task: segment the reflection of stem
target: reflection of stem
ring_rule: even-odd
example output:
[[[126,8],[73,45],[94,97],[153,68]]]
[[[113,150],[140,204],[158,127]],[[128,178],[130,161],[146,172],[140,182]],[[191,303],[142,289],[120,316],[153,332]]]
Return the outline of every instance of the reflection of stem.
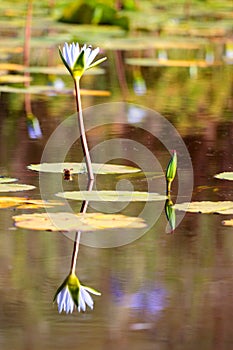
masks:
[[[81,236],[81,231],[77,231],[75,236],[73,252],[71,263],[71,268],[70,272],[73,274],[75,274],[76,265],[79,249],[80,240]],[[84,201],[83,202],[81,208],[80,213],[86,213],[88,205],[88,201],[86,200]],[[94,182],[93,178],[91,181],[90,179],[87,186],[87,190],[90,191],[92,190]]]
[[[172,181],[167,180],[167,187],[166,194],[169,198],[171,191],[171,187]]]
[[[85,158],[85,160],[87,168],[88,176],[89,180],[94,180],[94,178],[91,161],[86,137],[84,124],[82,110],[81,99],[80,92],[79,79],[74,79],[75,88],[76,100],[77,110],[79,129],[80,127],[81,141],[82,147]]]
[[[31,28],[32,13],[33,7],[33,0],[28,0],[28,4],[25,29],[24,46],[24,65],[27,69],[28,68],[30,63],[30,48]],[[31,104],[30,94],[26,93],[25,96],[25,107],[26,113],[27,115],[31,113],[32,113]],[[24,76],[27,78],[24,84],[27,89],[30,85],[30,81],[29,79],[31,74],[27,71],[25,71]]]
[[[128,94],[128,88],[125,73],[123,59],[122,55],[122,51],[116,49],[115,54],[116,68],[119,81],[120,86],[122,93],[124,99],[126,99]]]

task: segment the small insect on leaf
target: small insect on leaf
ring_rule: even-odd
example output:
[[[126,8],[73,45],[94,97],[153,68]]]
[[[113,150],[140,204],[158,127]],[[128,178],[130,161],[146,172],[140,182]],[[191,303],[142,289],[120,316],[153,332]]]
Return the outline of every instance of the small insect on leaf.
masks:
[[[65,181],[71,181],[73,180],[72,173],[73,168],[67,169],[66,167],[63,171],[63,177]]]

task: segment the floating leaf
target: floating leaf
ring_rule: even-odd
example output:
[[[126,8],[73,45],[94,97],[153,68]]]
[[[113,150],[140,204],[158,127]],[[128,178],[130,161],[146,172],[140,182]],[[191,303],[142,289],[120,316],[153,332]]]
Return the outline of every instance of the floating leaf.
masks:
[[[7,71],[23,71],[24,67],[25,66],[17,64],[11,63],[0,63],[0,70]]]
[[[95,201],[118,202],[129,202],[142,201],[140,202],[149,201],[164,201],[167,197],[163,195],[157,193],[153,193],[134,191],[135,192],[127,191],[68,191],[66,192],[62,192],[55,194],[59,197],[68,199],[81,201],[86,200],[91,201]]]
[[[177,40],[177,38],[170,39],[162,39],[145,36],[145,37],[139,36],[141,37],[136,37],[116,38],[113,40],[99,40],[102,41],[98,43],[103,49],[112,50],[124,50],[128,51],[137,50],[160,49],[186,49],[184,50],[191,49],[198,49],[202,46],[202,42],[200,41]]]
[[[5,86],[0,86],[0,92],[28,94],[28,93],[33,94],[41,94],[45,95],[52,94],[73,94],[73,89],[63,88],[61,90],[51,86],[30,85],[29,87],[25,88],[12,87],[8,85],[3,85]],[[109,96],[110,92],[106,90],[89,90],[81,89],[80,91],[81,95],[90,96]]]
[[[19,184],[13,184],[9,183],[11,184],[0,184],[0,192],[13,192],[24,191],[31,190],[35,189],[35,186],[31,185]]]
[[[206,67],[216,65],[221,63],[217,62],[211,63],[204,61],[206,60],[173,60],[165,59],[145,58],[130,58],[126,60],[126,63],[130,65],[142,66],[151,67],[163,67],[161,66],[170,67],[193,67],[191,66],[198,67]]]
[[[176,209],[182,211],[190,212],[195,213],[208,213],[206,214],[214,213],[225,214],[229,214],[233,213],[233,202],[231,201],[218,201],[220,202],[203,201],[197,202],[199,201],[195,202],[187,203],[175,204],[174,207]]]
[[[74,174],[78,174],[87,173],[86,166],[84,163],[43,163],[39,164],[32,164],[27,167],[29,169],[35,171],[43,172],[58,173],[63,173],[64,169],[72,169],[72,173]],[[110,164],[94,163],[92,164],[93,172],[96,174],[111,174],[132,173],[139,172],[142,171],[138,168],[133,167],[129,166]]]
[[[233,219],[228,219],[230,220],[226,220],[222,221],[222,224],[225,226],[233,226]]]
[[[0,184],[7,183],[9,183],[17,181],[19,179],[14,178],[2,177],[0,177]]]
[[[63,205],[63,203],[56,201],[51,201],[35,200],[22,197],[1,197],[0,195],[0,208],[5,208],[16,207],[19,209],[32,209],[45,208],[49,208],[60,205]]]
[[[20,75],[6,74],[8,75],[4,75],[0,76],[0,83],[8,83],[6,84],[13,83],[24,83],[29,82],[33,79],[31,77]]]
[[[57,66],[48,66],[45,67],[41,66],[32,66],[25,69],[25,71],[32,73],[46,74],[50,75],[66,75],[68,74],[66,68],[65,69],[64,65],[59,65]],[[96,67],[92,69],[94,70],[88,70],[86,74],[85,72],[85,75],[95,75],[104,74],[105,72],[104,68]]]
[[[38,214],[38,213],[18,215],[13,217],[15,221],[15,225],[20,228],[35,230],[52,231],[80,231],[87,232],[105,229],[122,228],[142,228],[147,226],[143,219],[136,217],[129,217],[124,215],[118,214],[89,213],[82,214],[84,213],[75,214],[64,212],[58,213],[46,213]]]
[[[230,180],[233,181],[233,172],[224,172],[217,174],[213,177],[220,179],[226,180]]]

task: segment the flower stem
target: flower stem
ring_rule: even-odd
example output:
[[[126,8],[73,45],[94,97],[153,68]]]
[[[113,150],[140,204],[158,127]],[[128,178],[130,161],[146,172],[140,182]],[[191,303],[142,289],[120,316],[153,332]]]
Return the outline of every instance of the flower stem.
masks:
[[[81,137],[81,142],[86,164],[88,175],[89,180],[94,180],[94,176],[92,166],[90,155],[88,147],[83,118],[81,101],[80,88],[79,83],[79,79],[74,79],[75,90],[76,98],[77,111],[78,121]]]
[[[171,191],[171,187],[172,181],[168,180],[167,181],[167,185],[166,194],[169,198]]]
[[[77,231],[75,235],[75,237],[73,251],[71,263],[71,267],[70,272],[71,274],[75,274],[75,272],[77,260],[79,249],[80,240],[82,231]],[[87,201],[83,201],[81,208],[80,213],[86,213],[88,205],[88,201],[86,200]],[[87,190],[90,191],[93,189],[94,180],[90,180],[88,181]]]

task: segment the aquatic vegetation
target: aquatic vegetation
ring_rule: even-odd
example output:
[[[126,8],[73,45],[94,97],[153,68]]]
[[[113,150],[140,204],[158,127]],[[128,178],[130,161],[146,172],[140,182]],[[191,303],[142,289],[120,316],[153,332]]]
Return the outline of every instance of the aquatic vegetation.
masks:
[[[72,169],[72,174],[84,174],[88,172],[84,163],[66,162],[64,163],[48,163],[32,164],[26,167],[31,170],[40,172],[57,173],[63,173],[65,168],[66,169]],[[129,166],[122,165],[108,164],[96,163],[92,163],[92,168],[94,173],[97,174],[124,174],[137,173],[141,172],[141,169]]]
[[[81,137],[81,142],[86,164],[87,168],[88,176],[89,180],[93,180],[94,178],[93,170],[86,136],[84,123],[82,110],[80,88],[80,79],[86,70],[90,69],[106,60],[106,57],[100,59],[93,63],[92,63],[96,56],[99,52],[99,47],[92,51],[91,46],[86,46],[86,44],[80,49],[78,43],[74,43],[70,44],[65,43],[62,50],[59,48],[60,57],[73,78],[74,81],[78,121]]]
[[[223,173],[216,174],[214,177],[218,179],[225,180],[233,181],[233,172],[221,172]]]
[[[168,198],[165,203],[165,213],[170,227],[171,233],[173,233],[176,227],[176,215],[174,206],[172,200],[169,198]]]
[[[229,214],[233,214],[233,202],[231,201],[221,201],[217,202],[211,201],[195,201],[197,202],[184,203],[174,204],[174,209],[182,211],[190,212],[194,213],[213,214],[213,213],[224,214],[228,215]]]
[[[177,154],[175,150],[174,149],[173,154],[168,164],[166,171],[167,190],[167,194],[168,196],[171,191],[171,185],[176,175],[177,169]]]
[[[3,197],[5,196],[0,196],[0,208],[6,208],[17,207],[17,209],[31,209],[46,208],[50,208],[63,205],[63,203],[56,201],[47,201],[32,199],[25,197],[15,197],[11,196]]]
[[[65,66],[71,75],[75,79],[80,79],[86,70],[90,69],[98,65],[107,59],[107,57],[104,57],[92,63],[95,58],[99,53],[99,48],[92,50],[92,47],[85,44],[84,46],[80,48],[78,43],[73,43],[71,44],[65,43],[61,51],[60,47],[59,49],[60,56]]]
[[[78,278],[75,274],[71,272],[59,288],[55,294],[54,298],[54,302],[56,301],[58,305],[58,310],[60,314],[63,311],[67,313],[72,313],[76,307],[79,312],[81,311],[86,312],[86,305],[93,310],[94,302],[89,293],[100,296],[101,293],[94,289],[90,287],[85,286],[81,284]]]
[[[76,214],[64,212],[57,212],[55,213],[36,213],[16,215],[13,218],[16,227],[25,229],[45,231],[58,232],[70,232],[74,231],[91,232],[98,232],[98,230],[121,228],[124,229],[133,228],[135,229],[148,227],[145,221],[139,217],[132,217],[121,214],[86,213],[80,213]],[[30,201],[21,200],[25,205],[25,209],[27,204],[42,204],[35,201]],[[48,207],[53,206],[53,202],[48,202]]]
[[[11,192],[26,191],[35,189],[36,187],[32,185],[20,184],[7,183],[4,183],[0,184],[0,192]]]
[[[56,196],[69,199],[82,201],[85,200],[96,201],[119,202],[133,202],[140,201],[138,202],[160,201],[164,201],[167,197],[163,195],[156,193],[145,192],[139,191],[114,191],[108,190],[96,191],[73,191],[57,193]]]

